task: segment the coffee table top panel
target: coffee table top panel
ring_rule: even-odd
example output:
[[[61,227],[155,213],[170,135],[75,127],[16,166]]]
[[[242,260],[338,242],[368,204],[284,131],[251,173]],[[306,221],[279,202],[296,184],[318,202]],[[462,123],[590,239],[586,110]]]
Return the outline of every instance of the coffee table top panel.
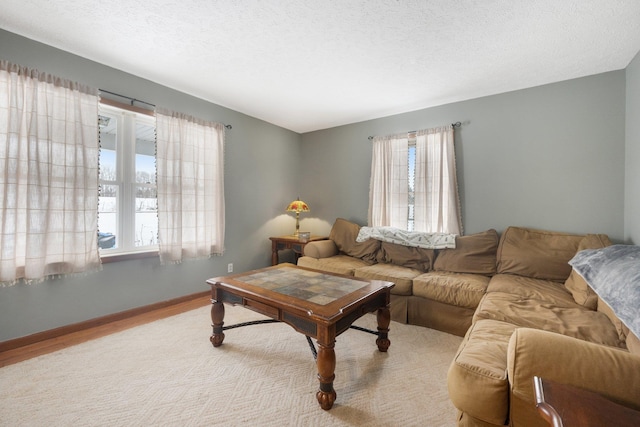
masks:
[[[342,297],[369,285],[365,282],[335,275],[331,275],[316,271],[303,270],[298,268],[284,266],[276,269],[269,269],[235,277],[236,280],[255,286],[306,301],[321,305],[326,305]]]

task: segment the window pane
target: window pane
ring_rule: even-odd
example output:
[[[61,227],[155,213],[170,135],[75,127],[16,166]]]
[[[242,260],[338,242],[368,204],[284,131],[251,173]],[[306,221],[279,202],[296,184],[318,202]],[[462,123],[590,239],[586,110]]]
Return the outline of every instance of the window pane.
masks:
[[[414,222],[415,216],[414,217],[415,200],[415,169],[416,149],[415,142],[414,145],[410,145],[408,149],[408,194],[408,206],[407,231],[414,231]]]
[[[113,117],[101,114],[99,117],[100,131],[100,180],[115,181],[117,176],[116,173],[116,146],[117,124],[117,120]]]
[[[409,188],[409,192],[414,192],[415,188],[415,164],[416,148],[414,144],[413,146],[409,146],[408,151],[408,167],[409,169],[408,174]]]
[[[118,186],[114,185],[101,185],[98,208],[98,226],[99,232],[98,241],[100,249],[108,249],[117,248],[117,241],[116,237],[117,233],[117,200]]]
[[[136,186],[135,213],[135,247],[142,246],[156,245],[158,232],[157,203],[157,196],[155,187],[149,186]]]
[[[155,147],[155,126],[138,122],[136,123],[135,170],[135,182],[140,183],[155,184],[156,180]]]

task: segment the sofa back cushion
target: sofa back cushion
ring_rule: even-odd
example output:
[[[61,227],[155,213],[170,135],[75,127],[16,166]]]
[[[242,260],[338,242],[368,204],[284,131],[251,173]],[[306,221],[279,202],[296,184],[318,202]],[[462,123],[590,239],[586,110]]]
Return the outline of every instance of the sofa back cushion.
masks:
[[[330,232],[329,238],[335,243],[339,251],[347,255],[369,261],[375,261],[380,247],[380,241],[372,239],[362,242],[355,242],[361,226],[342,218],[337,218]]]
[[[617,316],[614,312],[610,305],[606,303],[603,299],[598,297],[597,306],[597,311],[602,313],[606,315],[614,326],[619,336],[620,340],[626,341],[627,336],[630,332],[628,328]]]
[[[592,310],[596,310],[598,300],[598,296],[578,273],[572,269],[570,275],[566,281],[565,286],[571,293],[576,303]],[[601,234],[588,234],[583,238],[578,247],[577,252],[587,249],[597,249],[609,246],[612,244],[607,235]]]
[[[598,295],[598,311],[604,312],[617,327],[618,320],[623,322],[622,335],[626,336],[630,328],[638,337],[640,333],[640,318],[638,308],[640,304],[640,246],[619,244],[597,249],[580,250],[570,262],[574,270],[579,273]]]
[[[494,228],[486,231],[466,236],[456,236],[456,249],[443,249],[438,251],[433,268],[436,271],[444,271],[460,273],[472,273],[486,275],[490,276],[496,273],[496,256],[499,240],[498,234]]]
[[[571,266],[567,263],[576,253],[579,245],[584,236],[580,235],[518,227],[508,227],[504,232],[500,240],[497,255],[497,272],[504,274],[513,274],[540,279],[561,282],[565,282],[571,272]]]
[[[630,331],[626,338],[626,344],[628,349],[630,353],[640,355],[640,340],[636,335],[631,332]]]
[[[425,272],[430,271],[433,266],[433,261],[435,257],[435,251],[432,249],[426,249],[422,248],[405,246],[393,243],[385,242],[381,242],[380,251],[378,252],[377,261],[380,263],[389,263],[419,270]]]

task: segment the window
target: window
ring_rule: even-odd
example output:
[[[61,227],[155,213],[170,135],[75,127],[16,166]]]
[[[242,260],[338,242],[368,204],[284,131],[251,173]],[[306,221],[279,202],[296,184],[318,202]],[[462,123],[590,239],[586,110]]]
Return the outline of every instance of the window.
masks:
[[[98,212],[99,246],[102,255],[129,252],[157,250],[158,229],[155,144],[155,118],[150,115],[118,108],[101,103],[99,116],[100,134],[100,188]]]
[[[462,228],[456,175],[453,125],[441,128],[427,129],[415,132],[373,138],[369,209],[369,225],[373,227],[389,226],[406,230],[433,233],[441,233],[462,234]]]

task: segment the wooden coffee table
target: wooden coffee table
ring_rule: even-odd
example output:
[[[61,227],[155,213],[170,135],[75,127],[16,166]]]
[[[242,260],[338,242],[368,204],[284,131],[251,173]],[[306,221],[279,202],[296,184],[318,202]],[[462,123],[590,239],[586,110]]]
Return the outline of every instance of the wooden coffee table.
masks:
[[[212,299],[211,315],[213,330],[210,340],[214,347],[220,346],[224,339],[224,303],[240,305],[287,324],[308,337],[315,338],[318,344],[317,361],[319,388],[316,397],[322,409],[330,410],[337,396],[333,386],[336,359],[334,348],[336,337],[351,327],[352,323],[366,313],[377,311],[377,344],[379,351],[386,352],[390,345],[388,335],[390,320],[389,304],[391,287],[396,286],[391,282],[362,279],[322,272],[289,264],[280,264],[272,267],[206,280],[211,287]]]

